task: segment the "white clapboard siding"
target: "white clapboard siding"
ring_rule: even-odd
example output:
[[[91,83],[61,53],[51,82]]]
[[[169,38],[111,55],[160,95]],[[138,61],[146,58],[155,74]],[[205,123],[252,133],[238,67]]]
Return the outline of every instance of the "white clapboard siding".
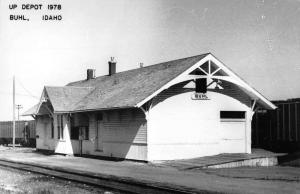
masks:
[[[128,109],[126,110],[120,110],[108,111],[105,113],[106,117],[104,124],[104,142],[107,143],[147,143],[147,129],[146,120],[143,112],[137,109]]]

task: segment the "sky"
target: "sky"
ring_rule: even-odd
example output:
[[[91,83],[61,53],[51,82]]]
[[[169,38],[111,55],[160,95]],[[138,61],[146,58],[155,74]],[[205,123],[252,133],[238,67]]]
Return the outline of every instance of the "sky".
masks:
[[[166,61],[197,55],[203,53],[211,52],[219,59],[261,93],[270,100],[278,100],[292,98],[300,98],[300,36],[300,2],[295,0],[268,1],[263,0],[138,0],[13,0],[0,0],[0,120],[12,120],[12,77],[16,76],[16,103],[23,106],[20,113],[25,111],[38,102],[44,86],[63,86],[69,82],[84,79],[88,68],[96,69],[96,76],[106,75],[108,71],[108,61],[112,55],[117,60],[117,72],[137,68],[141,62],[146,66]],[[22,4],[43,4],[42,10],[22,10]],[[40,18],[44,15],[62,15],[62,21],[44,21]],[[10,15],[24,15],[30,21],[10,21]],[[46,10],[48,4],[62,4],[62,10]],[[19,5],[16,9],[8,9],[13,4]]]

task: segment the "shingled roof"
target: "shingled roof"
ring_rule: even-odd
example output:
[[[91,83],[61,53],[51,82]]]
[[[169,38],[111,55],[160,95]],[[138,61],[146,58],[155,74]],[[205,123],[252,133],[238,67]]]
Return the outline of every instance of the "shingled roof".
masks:
[[[204,54],[176,60],[166,62],[140,68],[117,73],[110,75],[99,76],[94,79],[84,80],[73,82],[61,87],[52,87],[46,86],[44,89],[44,94],[50,102],[55,112],[74,112],[109,109],[135,107],[142,103],[159,91],[167,84],[184,72],[189,69],[202,59],[209,55],[209,56],[213,56],[209,53]],[[271,109],[277,107],[252,88],[248,86],[248,95],[253,96],[254,99],[261,99],[259,103]]]
[[[81,87],[71,86],[59,87],[55,87],[45,86],[45,91],[48,97],[55,112],[68,112],[72,111],[76,108],[75,105],[92,91],[95,89],[92,87]]]
[[[45,87],[45,88],[55,112],[70,112],[75,111],[96,110],[116,108],[120,108],[133,107],[180,74],[196,63],[207,55],[209,53],[195,56],[171,61],[149,66],[117,73],[110,76],[108,75],[97,77],[95,79],[76,81],[78,82],[72,82],[62,87]]]

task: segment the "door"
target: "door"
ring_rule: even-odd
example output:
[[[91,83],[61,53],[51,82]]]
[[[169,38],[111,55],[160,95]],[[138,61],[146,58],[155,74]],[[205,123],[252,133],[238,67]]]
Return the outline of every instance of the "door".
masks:
[[[82,155],[83,151],[83,143],[84,137],[85,127],[79,127],[79,138],[78,136],[79,142],[79,151],[80,157]]]
[[[104,129],[103,131],[104,128],[102,120],[98,120],[97,123],[96,139],[96,150],[99,151],[103,151],[103,133]]]
[[[226,153],[245,153],[246,151],[246,122],[244,121],[229,121],[225,122],[221,122],[222,129],[221,136],[223,152]]]

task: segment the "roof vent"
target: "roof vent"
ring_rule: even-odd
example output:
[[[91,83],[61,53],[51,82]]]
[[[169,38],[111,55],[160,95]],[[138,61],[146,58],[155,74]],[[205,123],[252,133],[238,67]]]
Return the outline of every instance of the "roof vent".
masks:
[[[109,76],[110,76],[116,73],[116,60],[115,62],[114,57],[111,57],[111,60],[108,62],[109,66]]]
[[[95,69],[87,69],[87,80],[94,79],[95,77]]]

